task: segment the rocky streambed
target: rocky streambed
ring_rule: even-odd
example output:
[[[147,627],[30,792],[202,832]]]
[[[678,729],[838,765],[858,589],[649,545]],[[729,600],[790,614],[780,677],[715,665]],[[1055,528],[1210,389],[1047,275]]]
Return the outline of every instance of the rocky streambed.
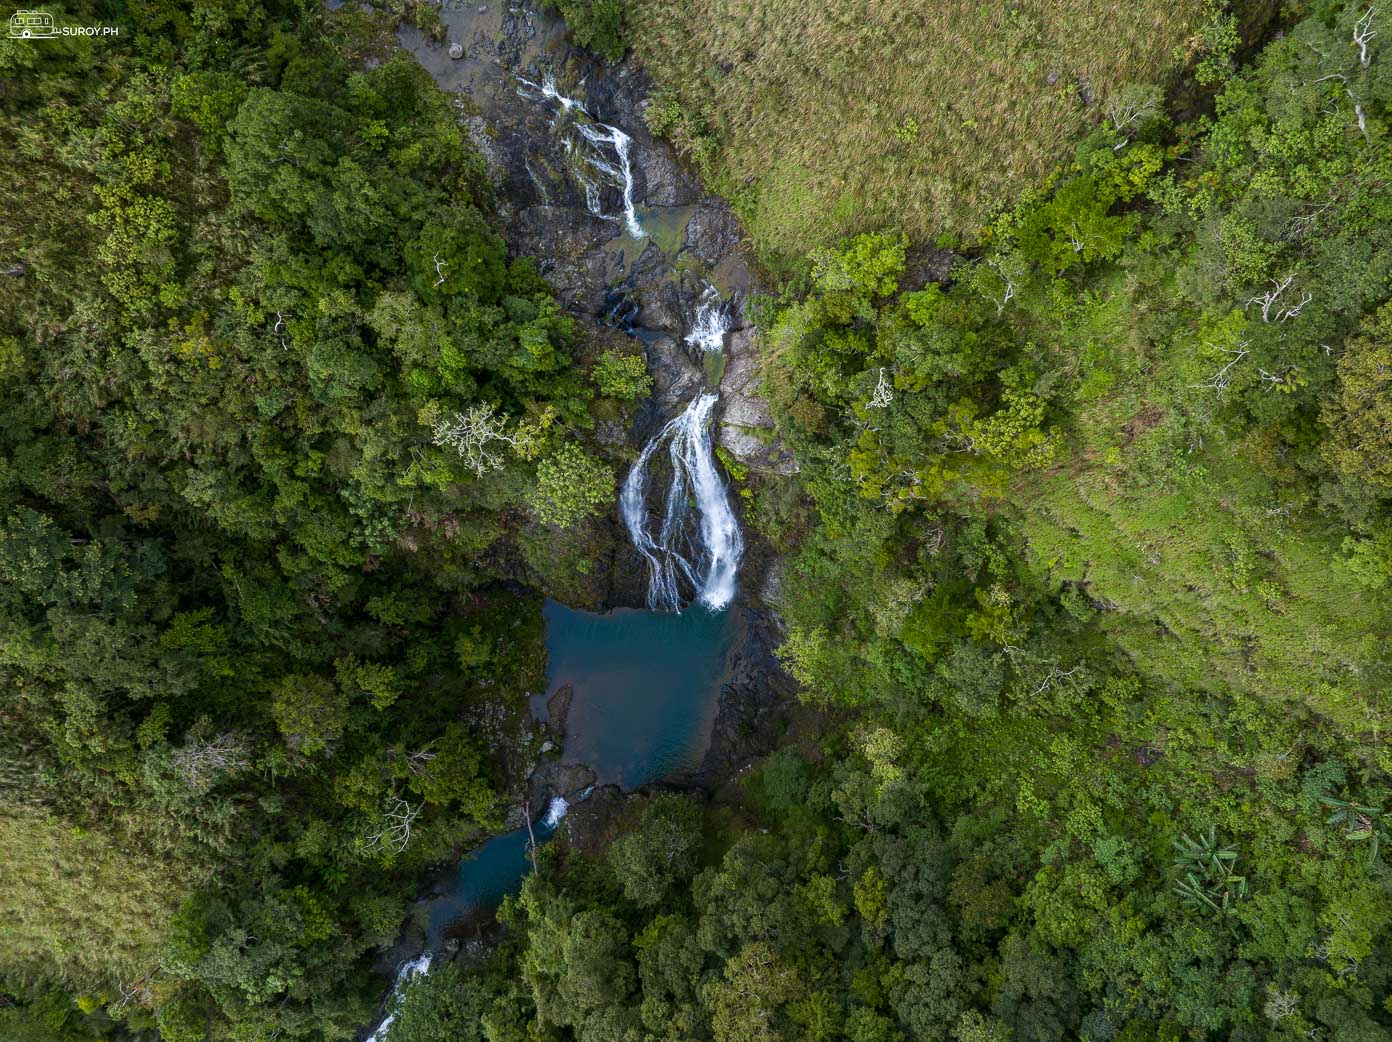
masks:
[[[793,461],[776,446],[772,419],[753,382],[753,334],[742,317],[741,300],[755,282],[742,247],[740,229],[723,198],[707,193],[666,144],[649,133],[644,119],[649,86],[644,70],[629,60],[607,66],[567,42],[564,24],[529,5],[447,4],[440,17],[447,38],[437,43],[409,25],[399,30],[399,41],[455,99],[462,119],[498,190],[504,232],[514,253],[534,258],[565,309],[588,324],[593,338],[630,334],[642,341],[655,393],[635,428],[620,435],[636,447],[642,444],[661,418],[669,417],[705,385],[720,391],[717,442],[742,464],[788,470]],[[600,166],[618,167],[617,158],[577,136],[567,116],[575,102],[593,119],[626,135],[633,215],[642,234],[636,235],[625,217],[621,182]],[[719,291],[735,321],[728,334],[724,372],[711,374],[705,349],[685,340],[711,287]]]

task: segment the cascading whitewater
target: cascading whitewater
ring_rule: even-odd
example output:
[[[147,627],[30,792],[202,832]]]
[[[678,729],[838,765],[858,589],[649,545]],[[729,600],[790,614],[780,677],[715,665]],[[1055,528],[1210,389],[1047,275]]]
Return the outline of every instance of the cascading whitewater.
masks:
[[[709,426],[717,395],[701,394],[650,441],[626,479],[620,497],[620,509],[634,544],[649,566],[649,608],[679,612],[687,585],[699,601],[713,610],[724,609],[734,597],[739,562],[743,551],[742,536],[715,465]],[[645,235],[636,214],[630,137],[622,130],[596,120],[579,101],[561,93],[549,75],[539,83],[518,76],[520,96],[559,105],[555,120],[570,120],[580,139],[564,138],[565,148],[621,191],[624,227],[636,239]],[[685,340],[708,354],[720,354],[731,319],[716,287],[707,284]],[[663,444],[669,447],[672,475],[657,533],[649,532],[647,503],[649,462]],[[576,168],[591,213],[610,219],[619,219],[603,212],[599,187]],[[696,512],[693,518],[689,503],[694,497]]]
[[[560,796],[554,796],[550,802],[541,823],[542,827],[548,830],[554,830],[565,817],[569,810],[569,802]],[[581,796],[582,800],[589,792]]]
[[[655,610],[680,611],[683,600],[683,579],[694,590],[698,600],[711,610],[723,610],[733,598],[743,545],[740,530],[714,462],[709,424],[718,395],[705,393],[698,396],[648,443],[624,482],[620,499],[621,512],[634,544],[649,565],[648,606]],[[669,447],[672,473],[657,534],[649,532],[646,502],[650,459],[664,443]],[[693,519],[689,503],[693,498],[698,517]]]
[[[581,158],[586,164],[605,177],[621,192],[624,226],[633,238],[643,238],[645,234],[637,217],[634,199],[634,176],[630,158],[631,138],[624,131],[595,119],[580,101],[561,94],[549,75],[539,84],[518,75],[518,95],[534,100],[553,101],[561,105],[555,119],[571,118],[582,140],[591,147],[581,152]],[[604,213],[598,187],[578,169],[576,174],[585,192],[587,208],[596,216],[618,220],[616,216]],[[577,146],[569,137],[564,140],[567,152],[573,154]],[[614,162],[606,158],[606,150],[613,150]]]
[[[416,958],[406,962],[398,970],[391,995],[388,1000],[389,1011],[364,1042],[385,1042],[390,1028],[397,1015],[398,995],[403,984],[417,976],[428,972],[433,960],[433,953],[426,951]]]
[[[723,352],[724,337],[730,326],[730,321],[725,304],[718,290],[708,282],[698,302],[694,320],[685,340],[689,344],[699,347],[707,354]]]

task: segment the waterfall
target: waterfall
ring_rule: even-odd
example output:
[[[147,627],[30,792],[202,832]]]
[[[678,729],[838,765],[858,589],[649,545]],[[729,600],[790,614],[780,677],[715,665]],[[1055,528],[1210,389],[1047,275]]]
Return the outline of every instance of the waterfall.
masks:
[[[730,321],[719,291],[708,282],[698,302],[692,327],[685,338],[686,343],[699,347],[707,354],[717,354],[723,351],[725,334],[730,326]]]
[[[562,796],[556,796],[550,802],[541,823],[542,827],[549,830],[553,830],[557,828],[560,822],[567,815],[569,808],[569,804]]]
[[[649,442],[623,484],[620,500],[621,513],[635,546],[644,557],[649,569],[648,606],[655,610],[679,611],[682,605],[682,578],[694,589],[698,600],[712,610],[722,610],[734,597],[738,567],[743,548],[740,530],[715,466],[709,424],[718,396],[705,392],[697,396],[680,415],[673,419]],[[646,503],[650,459],[664,443],[668,446],[673,472],[657,534],[649,533]],[[689,500],[694,499],[699,521],[693,528]]]
[[[433,959],[432,953],[426,951],[416,958],[406,962],[398,970],[391,995],[388,1000],[389,1011],[364,1042],[385,1042],[390,1027],[396,1018],[398,998],[402,985],[411,979],[428,971]]]
[[[715,464],[709,427],[718,396],[703,392],[677,417],[665,425],[643,450],[621,489],[620,510],[634,544],[648,565],[648,606],[655,610],[680,611],[687,586],[708,609],[721,610],[733,600],[743,544],[740,530]],[[621,192],[623,222],[630,236],[641,239],[645,234],[636,214],[630,137],[623,130],[596,120],[580,101],[562,94],[549,74],[539,83],[517,76],[519,96],[559,106],[552,125],[566,119],[579,136],[562,138],[567,154],[578,159],[573,168],[592,214],[619,221],[620,217],[603,212],[599,185],[586,172],[586,168]],[[728,308],[715,287],[707,283],[685,340],[706,354],[720,354],[731,322]],[[650,532],[647,506],[649,463],[663,444],[669,449],[673,481],[666,493],[660,527]],[[558,815],[566,813],[563,800]]]
[[[573,127],[591,148],[581,153],[583,161],[610,181],[621,193],[624,227],[633,238],[640,239],[646,235],[637,217],[634,199],[634,174],[630,156],[631,138],[624,131],[595,119],[580,101],[560,94],[551,75],[546,75],[540,84],[520,76],[518,94],[527,99],[559,103],[556,121],[573,114]],[[577,168],[575,173],[585,192],[587,208],[591,213],[606,219],[620,219],[603,212],[598,186]],[[564,138],[567,154],[574,154],[576,146],[572,139]],[[613,162],[606,158],[608,151],[613,151]]]

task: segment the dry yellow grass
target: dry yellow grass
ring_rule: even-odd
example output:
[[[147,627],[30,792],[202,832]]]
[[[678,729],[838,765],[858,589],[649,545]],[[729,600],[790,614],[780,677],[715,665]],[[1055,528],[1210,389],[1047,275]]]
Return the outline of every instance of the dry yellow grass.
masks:
[[[159,948],[167,932],[169,919],[189,891],[170,866],[126,849],[106,835],[83,831],[34,811],[6,807],[0,823],[0,972],[35,973],[58,978],[72,986],[93,989],[143,978],[157,967]]]
[[[711,170],[722,190],[733,195],[753,235],[764,248],[790,253],[871,227],[893,222],[920,240],[946,231],[969,232],[1063,158],[1119,86],[1162,79],[1201,17],[1202,0],[1119,2],[1112,0],[1022,0],[1014,4],[934,0],[832,0],[637,0],[632,39],[658,85],[714,137],[720,147]]]

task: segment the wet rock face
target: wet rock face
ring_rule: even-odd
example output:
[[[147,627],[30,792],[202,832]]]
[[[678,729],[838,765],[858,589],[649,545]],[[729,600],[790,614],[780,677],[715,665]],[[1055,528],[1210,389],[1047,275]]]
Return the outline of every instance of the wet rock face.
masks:
[[[716,441],[740,462],[755,469],[788,475],[797,471],[796,461],[782,447],[775,434],[775,424],[767,402],[758,392],[757,333],[751,326],[734,332],[726,340],[727,359],[720,386],[723,409]]]
[[[542,762],[532,774],[529,784],[529,797],[531,814],[534,818],[542,813],[554,796],[560,796],[573,804],[577,803],[585,790],[594,785],[596,780],[595,772],[586,765],[563,763],[555,758]]]
[[[511,227],[513,243],[517,252],[537,258],[541,273],[553,287],[560,302],[566,309],[592,315],[601,312],[605,302],[608,257],[600,248],[612,235],[611,223],[582,210],[538,204],[520,212]]]
[[[737,249],[741,240],[740,230],[733,216],[723,202],[706,202],[696,209],[687,224],[683,244],[683,252],[694,256],[704,264],[712,266],[718,265],[723,258]]]
[[[562,826],[563,835],[571,847],[591,856],[600,856],[607,848],[627,808],[628,799],[619,787],[614,785],[606,785],[598,788],[585,800],[572,806]]]
[[[663,335],[651,339],[646,348],[648,367],[653,379],[653,399],[664,412],[670,412],[683,407],[702,390],[705,383],[704,369],[692,360],[684,344],[674,337]]]
[[[700,182],[680,165],[669,146],[655,138],[647,129],[645,115],[647,98],[651,91],[651,82],[645,71],[631,61],[624,61],[606,72],[591,94],[593,110],[599,119],[621,127],[633,138],[635,149],[634,157],[642,200],[651,207],[672,207],[693,205],[704,196]]]
[[[664,332],[676,337],[682,337],[687,325],[686,311],[690,301],[684,300],[681,288],[676,282],[664,281],[645,289],[635,323],[646,329]]]
[[[712,793],[744,770],[751,762],[772,752],[788,726],[788,710],[797,686],[776,658],[775,651],[783,636],[783,624],[775,611],[747,601],[739,606],[742,636],[730,661],[728,674],[719,694],[717,713],[709,745],[700,766],[688,776],[673,779],[679,784],[695,786]]]

